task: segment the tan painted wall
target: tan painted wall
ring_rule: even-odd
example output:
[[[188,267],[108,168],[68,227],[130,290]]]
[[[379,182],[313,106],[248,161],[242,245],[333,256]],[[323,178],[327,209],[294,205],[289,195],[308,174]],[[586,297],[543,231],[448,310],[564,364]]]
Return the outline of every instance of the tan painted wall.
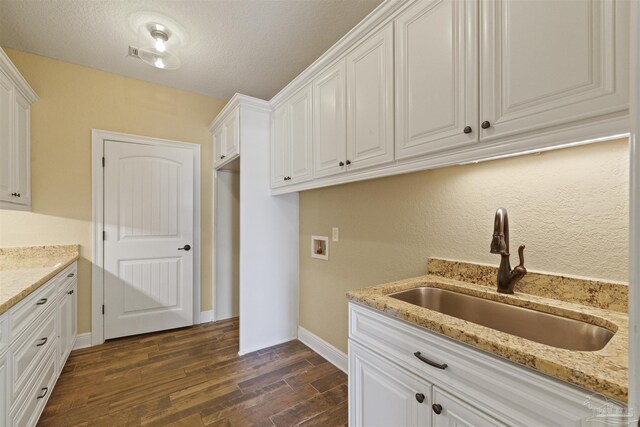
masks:
[[[510,218],[511,247],[526,243],[525,262],[527,269],[617,281],[627,281],[628,213],[628,144],[627,139],[470,165],[452,167],[309,191],[300,193],[300,295],[299,316],[301,325],[343,351],[347,349],[347,307],[345,293],[349,290],[425,274],[426,260],[429,256],[499,265],[498,259],[489,252],[495,209],[501,206],[507,208]],[[326,261],[310,258],[310,235],[331,236],[331,227],[340,227],[340,242],[330,242],[330,260]]]
[[[212,144],[207,126],[224,105],[224,101],[89,68],[5,48],[8,55],[39,96],[39,100],[32,106],[32,213],[0,211],[0,247],[76,243],[81,244],[81,259],[79,263],[78,316],[79,333],[88,332],[91,328],[90,302],[91,298],[91,129],[95,128],[201,144],[202,267],[201,272],[201,310],[211,310],[212,290],[211,266],[212,248],[211,198],[212,166]]]

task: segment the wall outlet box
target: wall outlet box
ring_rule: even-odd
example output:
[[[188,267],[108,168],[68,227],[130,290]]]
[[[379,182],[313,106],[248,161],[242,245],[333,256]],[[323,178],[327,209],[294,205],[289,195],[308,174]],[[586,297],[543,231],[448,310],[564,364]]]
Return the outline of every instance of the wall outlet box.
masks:
[[[328,260],[329,247],[328,236],[312,236],[311,243],[311,257],[319,259]]]

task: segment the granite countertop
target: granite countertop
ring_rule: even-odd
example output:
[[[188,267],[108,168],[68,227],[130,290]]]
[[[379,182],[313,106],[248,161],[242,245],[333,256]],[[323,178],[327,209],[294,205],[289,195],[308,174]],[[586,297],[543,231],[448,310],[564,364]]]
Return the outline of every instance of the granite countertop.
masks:
[[[484,283],[471,283],[444,276],[459,277],[460,267],[448,261],[438,260],[438,268],[430,261],[428,271],[437,273],[348,292],[347,296],[350,301],[365,305],[399,319],[430,330],[554,377],[624,402],[628,400],[628,317],[618,306],[602,308],[598,302],[593,305],[580,304],[519,291],[517,286],[515,295],[500,294]],[[600,351],[573,351],[549,346],[450,316],[389,297],[387,294],[423,286],[436,287],[584,321],[615,331],[613,337]],[[545,283],[547,287],[553,288],[548,281],[567,279],[562,277],[538,274],[534,279]],[[602,292],[620,292],[618,283],[603,287]],[[576,288],[583,286],[592,286],[593,282],[574,279]],[[463,264],[466,274],[473,270],[472,264]],[[617,299],[602,297],[607,301]],[[475,274],[469,274],[471,281]],[[484,269],[493,267],[478,266]],[[522,284],[524,288],[532,285]],[[443,267],[442,263],[451,263]]]
[[[54,246],[45,246],[10,248],[0,248],[0,314],[5,312],[79,258],[79,245],[58,245]]]

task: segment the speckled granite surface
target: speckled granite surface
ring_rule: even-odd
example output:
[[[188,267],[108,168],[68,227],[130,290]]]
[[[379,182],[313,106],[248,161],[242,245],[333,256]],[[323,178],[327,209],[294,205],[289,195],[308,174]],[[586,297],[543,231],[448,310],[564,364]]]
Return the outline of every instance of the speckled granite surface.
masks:
[[[348,300],[374,308],[391,316],[444,335],[477,348],[529,367],[551,376],[600,393],[626,403],[628,396],[628,317],[623,313],[517,292],[513,295],[498,294],[493,288],[434,275],[419,277],[348,292]],[[616,331],[611,340],[600,351],[574,351],[552,347],[492,329],[392,298],[387,294],[423,286],[429,286],[450,290],[588,322]]]
[[[0,315],[6,311],[79,258],[79,245],[58,245],[56,246],[43,246],[16,248],[0,248]]]
[[[547,274],[528,272],[515,286],[515,291],[604,309],[628,313],[628,285],[566,277]],[[461,281],[495,288],[498,268],[493,266],[488,266],[433,258],[428,260],[428,273]]]

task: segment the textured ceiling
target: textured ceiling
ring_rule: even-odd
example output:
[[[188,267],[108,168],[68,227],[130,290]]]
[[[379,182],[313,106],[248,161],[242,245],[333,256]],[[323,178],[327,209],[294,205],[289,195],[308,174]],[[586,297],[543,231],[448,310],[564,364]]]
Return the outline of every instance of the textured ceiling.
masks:
[[[225,99],[237,92],[268,100],[352,28],[379,4],[381,0],[163,0],[128,1],[94,0],[0,0],[0,45],[190,91]],[[159,70],[127,55],[129,45],[142,44],[142,39],[131,24],[141,15],[152,17],[165,17],[169,27],[187,42],[176,51],[182,62],[179,70]],[[178,37],[169,41],[177,45]]]

